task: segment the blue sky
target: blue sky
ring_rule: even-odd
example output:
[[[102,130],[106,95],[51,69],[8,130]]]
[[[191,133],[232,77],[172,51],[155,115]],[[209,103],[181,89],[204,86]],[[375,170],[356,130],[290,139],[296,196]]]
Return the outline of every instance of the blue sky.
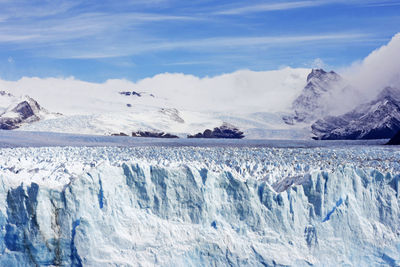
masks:
[[[111,78],[125,78],[133,81],[165,72],[181,72],[202,77],[207,75],[212,76],[241,69],[262,70],[278,69],[285,66],[298,67],[314,67],[323,64],[325,68],[336,69],[350,64],[365,57],[373,50],[388,42],[394,34],[400,31],[400,2],[388,0],[336,0],[268,1],[154,0],[119,1],[105,0],[60,1],[56,0],[39,1],[33,0],[0,0],[0,79],[15,80],[25,76],[50,77],[73,77],[87,81],[102,82]]]

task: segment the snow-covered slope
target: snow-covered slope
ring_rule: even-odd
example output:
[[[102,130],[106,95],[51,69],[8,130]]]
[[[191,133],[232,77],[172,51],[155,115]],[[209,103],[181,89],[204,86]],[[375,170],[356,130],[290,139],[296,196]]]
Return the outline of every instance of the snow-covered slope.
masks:
[[[24,78],[16,82],[0,81],[0,88],[7,88],[15,94],[28,94],[37,100],[41,104],[53,111],[61,113],[65,116],[46,119],[29,125],[25,125],[20,130],[37,131],[48,131],[108,135],[122,132],[128,134],[139,131],[157,131],[175,134],[181,137],[217,127],[226,122],[234,125],[245,133],[246,138],[307,138],[310,131],[300,127],[293,129],[284,124],[280,118],[282,110],[287,112],[299,89],[303,88],[306,82],[306,77],[310,70],[285,68],[280,70],[257,72],[245,70],[213,77],[198,78],[191,75],[165,73],[133,83],[125,80],[110,80],[102,84],[90,83],[69,79],[54,79]]]
[[[125,148],[34,148],[0,149],[0,266],[56,265],[83,266],[271,266],[398,266],[400,262],[400,230],[398,221],[400,214],[399,189],[400,178],[399,149],[378,147],[293,149],[285,148],[200,148],[186,147],[166,148],[162,147]]]
[[[395,88],[387,87],[376,97],[376,99],[368,103],[360,105],[353,110],[340,116],[330,116],[317,121],[312,126],[312,131],[316,139],[375,139],[390,138],[400,130],[400,90]]]

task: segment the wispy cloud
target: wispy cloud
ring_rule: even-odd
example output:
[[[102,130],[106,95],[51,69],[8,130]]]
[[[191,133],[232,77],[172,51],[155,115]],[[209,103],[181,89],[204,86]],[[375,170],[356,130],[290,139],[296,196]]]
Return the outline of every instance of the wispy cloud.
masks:
[[[363,5],[370,7],[385,7],[396,6],[400,6],[400,2],[396,1],[395,2],[391,1],[383,1],[379,2],[366,3]]]
[[[230,37],[214,38],[198,39],[185,41],[157,43],[147,48],[150,49],[171,49],[186,48],[219,47],[228,48],[230,47],[251,46],[277,44],[292,44],[304,42],[323,41],[336,41],[365,39],[369,35],[360,33],[336,33],[332,34],[312,35],[279,36],[269,36],[247,37]]]
[[[305,1],[297,1],[275,2],[262,3],[254,4],[250,4],[228,8],[222,9],[213,13],[213,14],[218,15],[238,15],[252,13],[256,13],[274,11],[280,11],[285,10],[305,8],[309,8],[327,5],[332,4],[357,5],[368,6],[372,7],[387,6],[396,6],[400,5],[400,4],[397,0],[393,1],[365,0],[307,0]]]
[[[216,63],[215,60],[211,61],[212,60],[207,60],[203,61],[186,61],[176,62],[166,63],[162,65],[171,66],[178,66],[195,65],[212,65]]]
[[[233,37],[207,38],[176,41],[164,40],[159,39],[151,41],[144,41],[136,44],[126,43],[119,44],[110,48],[98,47],[94,46],[87,50],[83,49],[64,51],[63,54],[52,55],[58,58],[74,58],[85,59],[105,58],[126,56],[139,54],[147,52],[157,52],[177,50],[185,51],[202,50],[206,51],[223,49],[225,52],[230,50],[237,51],[254,47],[274,47],[283,45],[288,46],[298,45],[300,43],[304,43],[327,42],[332,43],[336,42],[340,43],[349,42],[363,42],[372,38],[370,35],[361,33],[331,33],[333,34],[311,35],[279,36]]]
[[[168,21],[188,21],[198,19],[187,16],[163,15],[147,13],[120,13],[116,14],[102,13],[85,13],[69,17],[61,18],[49,18],[40,20],[33,23],[31,21],[21,22],[10,22],[0,23],[0,43],[5,42],[15,42],[19,43],[24,42],[44,43],[71,40],[103,34],[107,37],[107,34],[112,35],[128,30],[132,30],[132,27],[138,26],[146,23]]]
[[[224,15],[235,15],[248,13],[261,12],[270,11],[285,10],[301,8],[317,6],[325,4],[325,2],[321,1],[299,1],[295,2],[290,2],[270,3],[256,4],[227,9],[215,12],[215,14]]]

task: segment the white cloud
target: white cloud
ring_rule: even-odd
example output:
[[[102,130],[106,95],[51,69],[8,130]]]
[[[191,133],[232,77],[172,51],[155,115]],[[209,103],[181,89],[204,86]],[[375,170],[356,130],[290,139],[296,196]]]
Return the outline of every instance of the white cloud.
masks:
[[[100,112],[118,111],[126,106],[127,98],[120,96],[117,92],[129,90],[144,91],[157,95],[157,99],[150,98],[146,104],[158,106],[167,106],[174,107],[184,110],[238,113],[255,112],[267,112],[282,111],[289,107],[293,100],[304,86],[309,69],[296,69],[286,68],[281,70],[256,72],[247,70],[243,70],[228,74],[211,77],[200,78],[195,76],[176,73],[165,73],[141,80],[135,83],[127,80],[116,79],[101,83],[92,83],[80,81],[73,78],[23,78],[17,81],[8,81],[0,80],[0,90],[6,90],[16,95],[26,94],[36,99],[45,107],[52,111],[61,112],[65,114],[84,114]]]
[[[369,54],[363,61],[354,63],[351,67],[344,70],[344,74],[349,81],[367,98],[372,98],[386,86],[392,86],[400,88],[400,33],[397,33],[388,44],[383,46]]]

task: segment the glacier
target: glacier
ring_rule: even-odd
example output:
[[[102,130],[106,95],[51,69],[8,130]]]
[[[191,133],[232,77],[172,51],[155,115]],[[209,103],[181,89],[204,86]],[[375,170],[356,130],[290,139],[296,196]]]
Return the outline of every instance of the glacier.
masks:
[[[373,146],[340,146],[307,148],[285,147],[244,147],[146,146],[142,147],[27,147],[0,149],[0,266],[253,266],[400,266],[400,149],[395,147]]]

